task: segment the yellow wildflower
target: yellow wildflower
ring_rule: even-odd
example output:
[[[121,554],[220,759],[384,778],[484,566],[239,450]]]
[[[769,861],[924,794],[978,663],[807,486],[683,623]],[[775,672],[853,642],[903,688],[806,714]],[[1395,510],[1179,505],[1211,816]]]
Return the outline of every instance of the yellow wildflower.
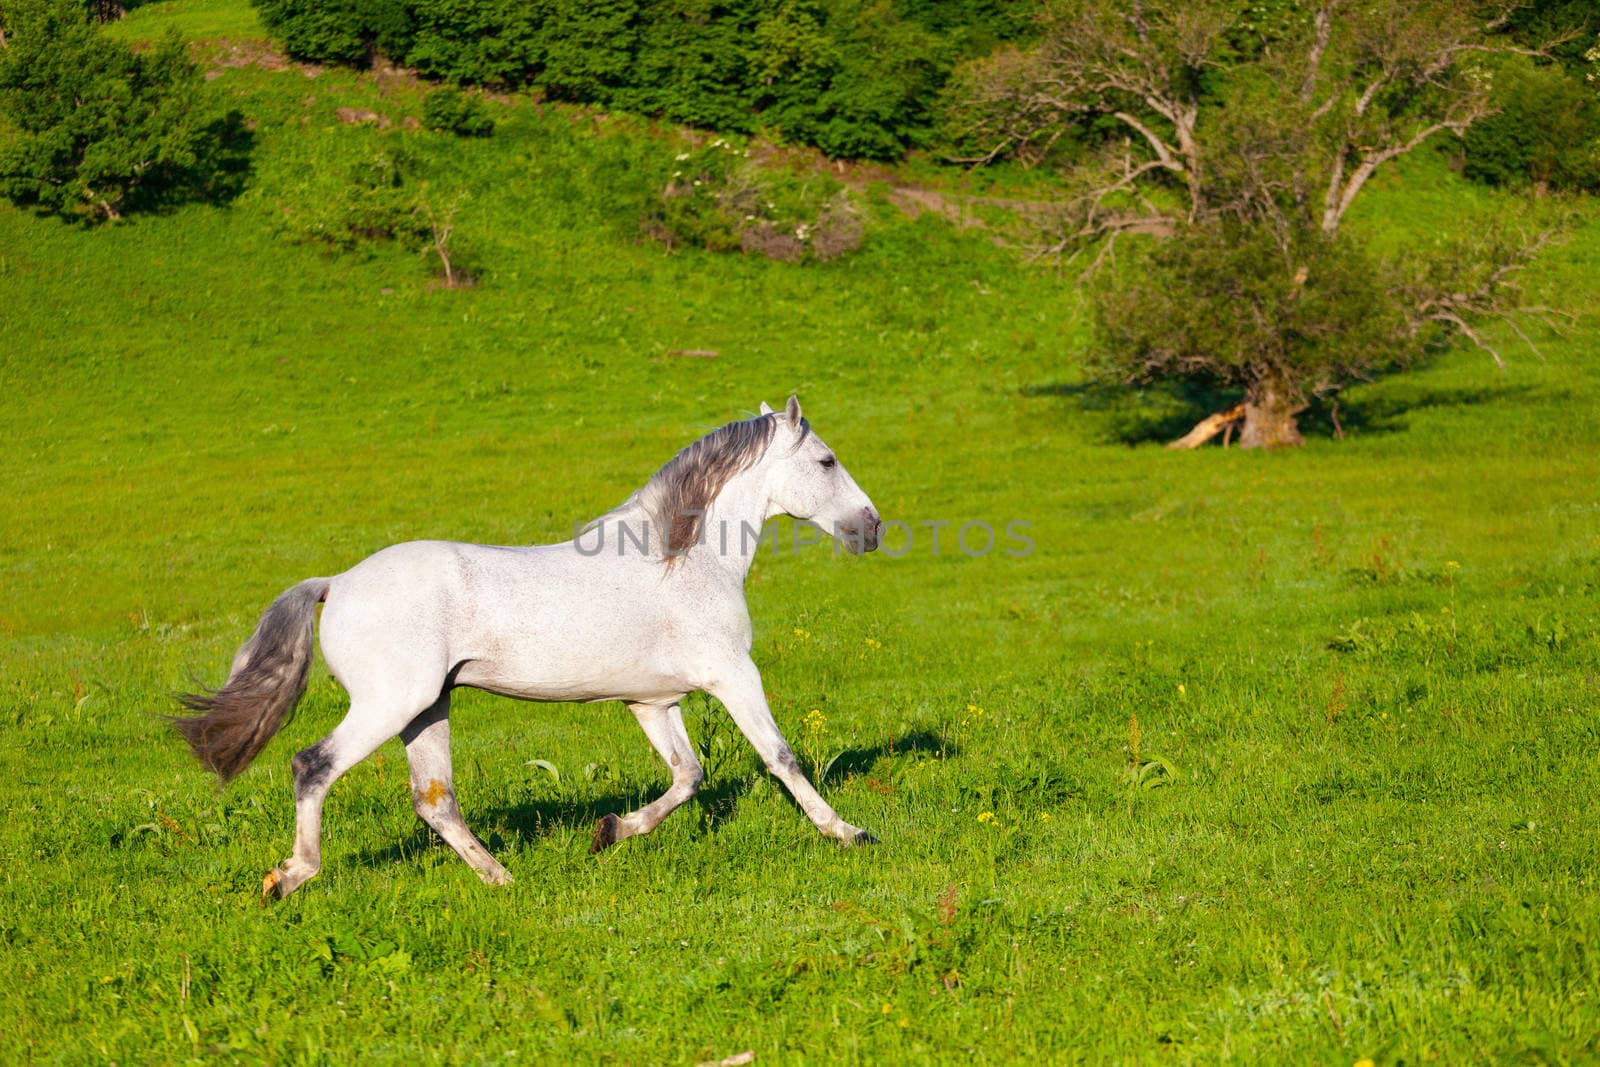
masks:
[[[995,821],[995,817],[993,811],[983,811],[977,816],[977,820],[981,823],[991,823]]]

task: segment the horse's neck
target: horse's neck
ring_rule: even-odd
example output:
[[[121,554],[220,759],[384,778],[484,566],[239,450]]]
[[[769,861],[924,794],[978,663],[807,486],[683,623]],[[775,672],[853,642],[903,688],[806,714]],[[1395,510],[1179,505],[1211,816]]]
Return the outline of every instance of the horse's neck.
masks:
[[[765,523],[774,513],[759,466],[732,478],[708,508],[700,542],[689,550],[690,558],[737,578],[741,585],[749,571],[760,544],[760,533]]]

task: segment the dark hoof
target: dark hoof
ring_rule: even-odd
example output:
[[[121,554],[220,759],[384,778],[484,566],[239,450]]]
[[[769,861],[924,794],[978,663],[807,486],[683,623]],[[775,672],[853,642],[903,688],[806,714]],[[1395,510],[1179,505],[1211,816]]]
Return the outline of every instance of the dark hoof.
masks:
[[[855,836],[850,843],[853,845],[876,845],[881,844],[881,841],[871,833],[865,830],[860,830]]]
[[[600,819],[595,830],[591,846],[591,854],[598,853],[615,844],[620,823],[619,818],[613,814],[607,814]]]

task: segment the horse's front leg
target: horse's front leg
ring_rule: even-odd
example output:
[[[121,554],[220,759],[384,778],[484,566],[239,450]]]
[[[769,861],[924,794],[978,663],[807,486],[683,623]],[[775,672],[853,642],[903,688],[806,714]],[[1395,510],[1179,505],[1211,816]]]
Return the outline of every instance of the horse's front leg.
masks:
[[[842,820],[805,777],[791,748],[778,729],[767,703],[759,672],[754,663],[747,659],[727,670],[706,690],[724,704],[735,724],[755,748],[770,772],[782,782],[805,813],[823,834],[847,844],[874,844],[878,841],[873,835]]]
[[[661,797],[644,807],[621,817],[608,813],[599,821],[593,838],[591,852],[597,852],[628,837],[651,832],[667,815],[694,796],[704,776],[683,722],[680,706],[675,702],[668,706],[633,703],[630,707],[655,750],[668,765],[673,783]]]

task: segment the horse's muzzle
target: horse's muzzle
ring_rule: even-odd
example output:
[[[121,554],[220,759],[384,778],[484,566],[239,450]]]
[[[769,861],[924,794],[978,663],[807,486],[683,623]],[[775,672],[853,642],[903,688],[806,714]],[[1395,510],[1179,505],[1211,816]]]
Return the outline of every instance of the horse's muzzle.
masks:
[[[883,524],[879,515],[873,508],[868,507],[863,509],[857,525],[843,531],[842,539],[854,554],[861,554],[879,549]]]

